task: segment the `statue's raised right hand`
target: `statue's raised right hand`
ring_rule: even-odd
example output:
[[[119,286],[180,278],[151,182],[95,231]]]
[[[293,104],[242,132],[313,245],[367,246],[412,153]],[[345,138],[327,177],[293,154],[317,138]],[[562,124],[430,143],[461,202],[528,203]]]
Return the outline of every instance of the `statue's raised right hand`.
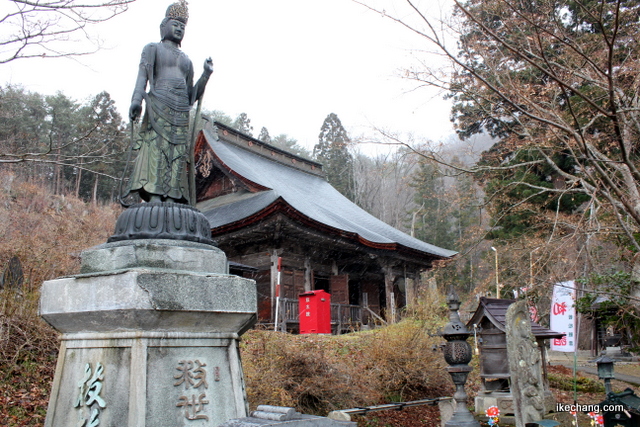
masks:
[[[129,117],[132,122],[136,122],[137,120],[140,116],[142,112],[142,105],[138,103],[134,102],[133,102],[130,107],[129,113]]]

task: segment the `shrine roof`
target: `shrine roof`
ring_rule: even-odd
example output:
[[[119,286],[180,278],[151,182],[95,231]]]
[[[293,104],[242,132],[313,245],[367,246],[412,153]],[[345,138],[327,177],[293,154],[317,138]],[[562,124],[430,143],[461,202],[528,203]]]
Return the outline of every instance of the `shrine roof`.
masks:
[[[509,306],[516,301],[513,299],[501,299],[482,297],[479,300],[479,305],[472,317],[467,323],[467,327],[472,329],[474,324],[479,325],[484,317],[485,317],[501,331],[505,332],[506,313]],[[532,334],[537,338],[562,338],[565,334],[553,331],[543,327],[536,322],[531,321]]]
[[[216,127],[209,125],[205,127],[199,138],[203,137],[213,153],[216,166],[223,169],[224,173],[243,183],[244,188],[234,193],[199,202],[198,207],[208,219],[215,234],[216,229],[234,230],[258,221],[276,210],[324,232],[376,249],[407,250],[428,255],[432,258],[447,259],[453,257],[456,252],[427,243],[406,234],[376,218],[353,203],[335,189],[326,181],[320,164],[288,153],[240,133],[216,122]]]

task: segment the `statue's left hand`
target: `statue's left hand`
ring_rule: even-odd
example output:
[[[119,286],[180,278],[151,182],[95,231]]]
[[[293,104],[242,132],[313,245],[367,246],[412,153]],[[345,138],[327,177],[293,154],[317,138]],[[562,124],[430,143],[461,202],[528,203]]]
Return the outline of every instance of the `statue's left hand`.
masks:
[[[211,58],[212,57],[208,57],[204,64],[204,72],[209,75],[213,72],[213,62]]]

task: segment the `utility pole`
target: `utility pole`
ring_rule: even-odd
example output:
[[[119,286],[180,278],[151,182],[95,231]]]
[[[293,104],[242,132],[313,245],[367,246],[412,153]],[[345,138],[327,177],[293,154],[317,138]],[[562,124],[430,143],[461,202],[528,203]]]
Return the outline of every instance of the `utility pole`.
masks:
[[[495,252],[495,268],[496,288],[496,298],[500,298],[499,282],[498,263],[498,252],[496,248],[492,246],[491,250]]]

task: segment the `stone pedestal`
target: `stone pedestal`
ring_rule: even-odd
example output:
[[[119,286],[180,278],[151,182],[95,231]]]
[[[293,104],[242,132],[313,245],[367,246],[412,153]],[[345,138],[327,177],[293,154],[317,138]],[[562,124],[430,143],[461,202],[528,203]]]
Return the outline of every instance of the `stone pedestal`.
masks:
[[[45,426],[125,426],[138,427],[217,426],[230,419],[247,416],[247,406],[238,347],[238,337],[254,324],[256,309],[256,289],[253,281],[228,274],[225,253],[210,245],[192,242],[165,240],[134,240],[106,244],[83,252],[81,274],[43,283],[40,307],[42,317],[63,335]]]
[[[500,411],[500,420],[506,424],[515,424],[515,407],[512,393],[509,391],[495,391],[487,392],[480,390],[475,398],[475,404],[476,414],[482,416],[487,408],[494,406],[498,407]],[[555,398],[550,390],[545,390],[544,397],[545,406],[546,410],[545,414],[549,413],[555,410],[556,404]]]
[[[500,422],[507,424],[515,424],[515,420],[514,416],[515,410],[514,408],[513,397],[510,391],[498,391],[486,392],[480,391],[475,398],[475,411],[480,417],[484,416],[486,409],[493,406],[499,407],[500,415]]]

